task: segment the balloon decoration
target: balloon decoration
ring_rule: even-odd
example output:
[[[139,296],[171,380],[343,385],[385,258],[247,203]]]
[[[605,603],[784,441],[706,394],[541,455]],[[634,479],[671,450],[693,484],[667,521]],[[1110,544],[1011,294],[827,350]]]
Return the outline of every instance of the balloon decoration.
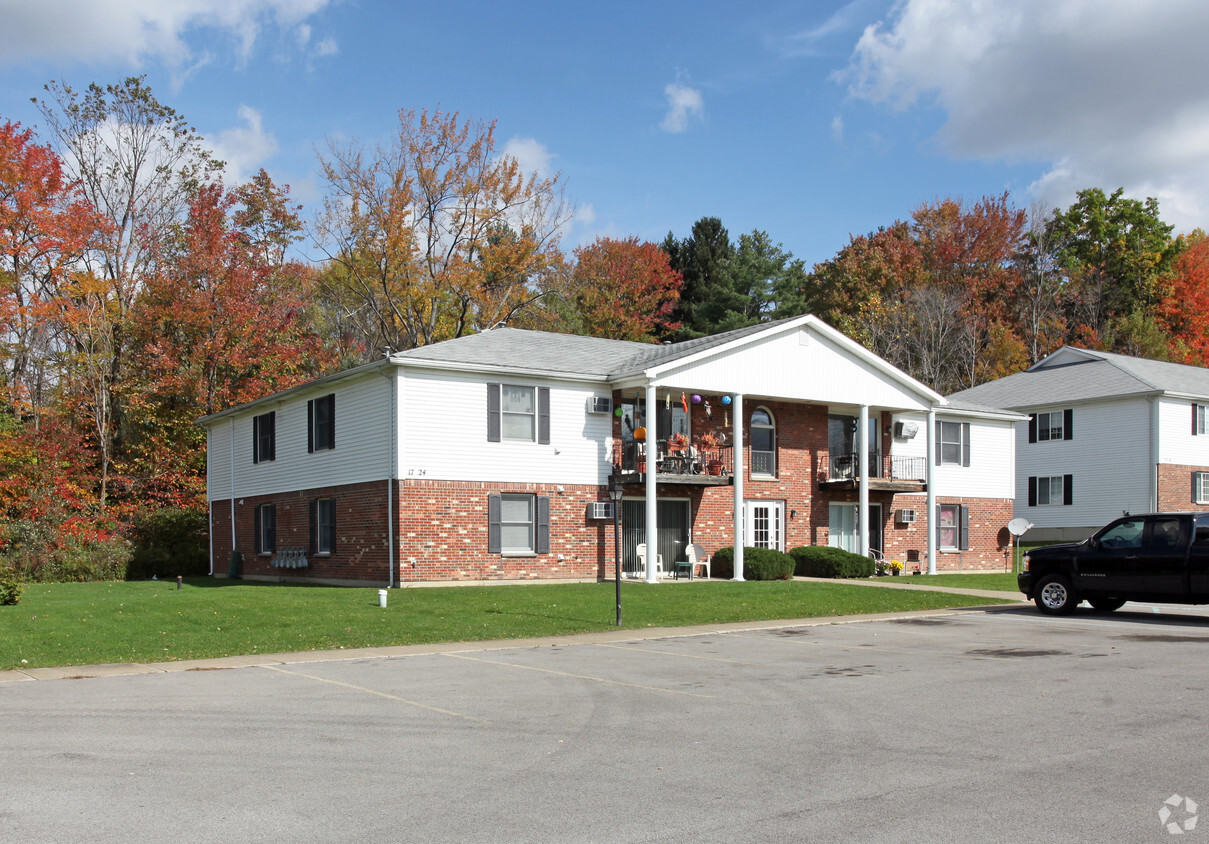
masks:
[[[724,395],[721,400],[723,405],[730,405],[732,402],[732,397],[728,395]]]
[[[703,400],[702,396],[699,394],[694,394],[690,397],[693,404],[701,404]]]

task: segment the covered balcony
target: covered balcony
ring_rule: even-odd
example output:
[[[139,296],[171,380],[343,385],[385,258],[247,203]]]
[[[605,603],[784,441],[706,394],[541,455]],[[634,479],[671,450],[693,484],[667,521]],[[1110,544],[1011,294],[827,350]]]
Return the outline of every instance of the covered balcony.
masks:
[[[869,487],[874,490],[898,492],[926,492],[927,460],[924,456],[896,456],[871,451],[867,462]],[[850,453],[819,454],[816,475],[820,489],[856,489],[860,482],[860,454]]]
[[[732,484],[733,468],[733,450],[730,446],[704,447],[670,444],[665,440],[654,443],[654,462],[657,482],[706,486],[719,486]],[[643,482],[648,469],[648,444],[643,441],[614,441],[613,460],[614,472],[627,484]]]

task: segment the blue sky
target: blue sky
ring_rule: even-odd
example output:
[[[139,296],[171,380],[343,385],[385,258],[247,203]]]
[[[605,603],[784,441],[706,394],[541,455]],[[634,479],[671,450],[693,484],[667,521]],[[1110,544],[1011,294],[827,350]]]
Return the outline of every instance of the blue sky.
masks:
[[[568,248],[601,235],[661,240],[669,230],[683,237],[700,216],[719,216],[733,237],[759,227],[809,265],[832,257],[850,237],[906,217],[920,203],[952,195],[969,201],[1008,190],[1019,207],[1063,208],[1081,187],[1125,187],[1130,196],[1158,196],[1163,217],[1184,232],[1209,221],[1209,10],[1204,0],[1098,0],[900,0],[726,3],[443,2],[422,4],[350,0],[0,0],[0,117],[37,128],[41,117],[28,102],[52,78],[80,88],[144,72],[158,99],[182,112],[229,163],[230,182],[264,167],[313,213],[324,195],[315,157],[331,139],[383,142],[395,128],[399,108],[437,108],[497,122],[497,142],[532,169],[561,173],[568,197],[579,209],[563,240]]]

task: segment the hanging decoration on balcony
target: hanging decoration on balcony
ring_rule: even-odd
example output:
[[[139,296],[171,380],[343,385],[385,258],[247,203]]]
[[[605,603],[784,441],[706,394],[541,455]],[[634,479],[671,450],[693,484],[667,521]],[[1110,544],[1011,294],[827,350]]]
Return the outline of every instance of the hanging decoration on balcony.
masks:
[[[703,400],[702,396],[699,394],[692,394],[691,399],[693,404],[701,404]]]
[[[670,411],[671,407],[671,403],[672,397],[670,391],[665,393],[665,409]]]
[[[704,407],[706,418],[712,420],[712,409],[710,404],[707,399],[704,403]]]
[[[728,411],[724,411],[724,427],[730,428],[729,416]]]
[[[723,395],[721,399],[723,405],[730,405],[732,402],[732,397],[729,395]]]
[[[682,392],[680,398],[682,408],[685,414],[689,414],[689,408],[688,401],[684,392]]]

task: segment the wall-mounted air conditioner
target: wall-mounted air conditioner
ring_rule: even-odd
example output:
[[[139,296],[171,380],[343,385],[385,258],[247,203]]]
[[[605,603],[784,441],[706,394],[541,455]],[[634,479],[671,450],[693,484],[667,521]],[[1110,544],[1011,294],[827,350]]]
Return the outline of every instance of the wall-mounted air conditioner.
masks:
[[[613,410],[612,397],[591,396],[587,402],[587,412],[595,414],[610,414]]]
[[[588,518],[599,520],[605,519],[612,520],[614,516],[613,506],[613,502],[593,502],[588,504]]]
[[[916,522],[916,510],[912,509],[899,509],[897,516],[897,522],[904,524],[910,524]]]
[[[914,422],[903,421],[895,422],[894,429],[894,437],[902,439],[911,439],[918,433],[918,424]]]

